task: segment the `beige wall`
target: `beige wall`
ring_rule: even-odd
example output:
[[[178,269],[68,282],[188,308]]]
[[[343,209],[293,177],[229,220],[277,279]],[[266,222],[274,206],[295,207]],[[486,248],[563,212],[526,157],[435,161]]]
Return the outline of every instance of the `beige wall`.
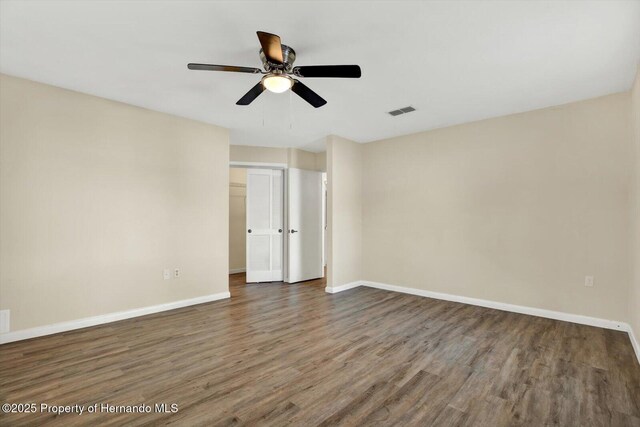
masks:
[[[259,147],[253,146],[230,145],[230,155],[229,157],[230,161],[243,162],[275,163],[288,164],[288,152],[287,148]]]
[[[309,170],[316,170],[316,158],[315,153],[310,152],[303,150],[292,148],[288,148],[288,166],[294,168]]]
[[[327,143],[327,161],[328,199],[327,208],[328,218],[327,247],[327,287],[333,287],[348,284],[362,279],[362,221],[363,217],[362,200],[362,159],[363,145],[335,136],[329,136]]]
[[[247,178],[246,169],[242,168],[230,168],[230,175],[229,180],[230,184],[229,193],[229,271],[244,270],[246,262],[246,180]]]
[[[631,256],[632,278],[630,289],[629,307],[630,315],[630,323],[637,339],[640,339],[640,70],[639,68],[631,94],[632,139],[634,151],[634,172],[632,184],[632,202],[631,213],[632,229]]]
[[[325,172],[327,171],[327,155],[326,151],[319,153],[315,153],[315,170]]]
[[[228,291],[228,132],[224,129],[46,85],[2,75],[0,79],[0,236],[0,309],[11,309],[11,331]],[[164,268],[180,268],[180,279],[163,280]]]
[[[630,155],[629,94],[623,93],[586,101],[365,144],[363,151],[363,279],[408,287],[622,321],[627,321],[629,270],[629,199],[631,167]],[[587,275],[595,275],[595,286],[590,288],[583,285]]]
[[[315,153],[295,148],[280,148],[268,147],[248,146],[232,145],[230,148],[230,161],[236,162],[279,163],[287,165],[288,167],[309,170],[326,171],[326,153]]]

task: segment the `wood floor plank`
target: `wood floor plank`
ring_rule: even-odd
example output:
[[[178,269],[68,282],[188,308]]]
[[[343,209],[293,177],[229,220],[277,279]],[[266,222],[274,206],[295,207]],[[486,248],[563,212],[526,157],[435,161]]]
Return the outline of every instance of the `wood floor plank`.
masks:
[[[0,346],[0,401],[17,403],[38,402],[61,405],[108,403],[115,405],[177,403],[178,412],[71,414],[0,414],[0,425],[45,425],[74,426],[97,425],[243,425],[357,426],[361,425],[444,426],[486,426],[565,425],[640,426],[640,369],[626,333],[369,288],[358,288],[335,294],[325,294],[323,279],[297,284],[244,284],[244,274],[230,276],[231,299],[193,306],[109,324]]]

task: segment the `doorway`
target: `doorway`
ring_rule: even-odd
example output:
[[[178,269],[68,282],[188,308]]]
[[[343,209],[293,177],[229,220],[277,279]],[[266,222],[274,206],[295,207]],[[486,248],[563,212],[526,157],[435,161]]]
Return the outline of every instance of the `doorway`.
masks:
[[[324,244],[325,230],[324,181],[322,172],[287,167],[283,165],[236,163],[232,162],[230,166],[229,260],[230,274],[246,272],[246,283],[273,282],[295,283],[324,277]]]
[[[245,234],[246,218],[246,168],[236,168],[232,167],[229,171],[229,274],[245,273],[246,269],[246,238]]]

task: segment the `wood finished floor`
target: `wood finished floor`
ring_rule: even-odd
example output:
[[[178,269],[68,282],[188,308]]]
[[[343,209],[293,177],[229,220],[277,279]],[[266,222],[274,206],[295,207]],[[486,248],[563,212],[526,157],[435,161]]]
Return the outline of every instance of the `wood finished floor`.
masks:
[[[91,328],[0,346],[0,402],[46,402],[52,404],[88,404],[108,402],[115,405],[165,402],[178,404],[178,413],[74,415],[32,414],[0,414],[0,425],[211,425],[321,425],[514,426],[518,425],[607,426],[640,426],[640,369],[626,333],[362,287],[333,295],[325,294],[322,280],[293,285],[273,284],[244,285],[244,275],[232,275],[231,300],[209,303]]]

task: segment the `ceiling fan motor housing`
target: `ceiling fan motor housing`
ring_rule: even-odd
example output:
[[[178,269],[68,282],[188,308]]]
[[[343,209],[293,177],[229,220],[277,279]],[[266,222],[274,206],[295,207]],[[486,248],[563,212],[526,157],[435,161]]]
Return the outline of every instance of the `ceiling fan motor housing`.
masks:
[[[291,72],[296,58],[296,54],[293,48],[286,45],[282,45],[283,65],[278,64],[269,62],[264,53],[263,49],[260,49],[259,54],[261,60],[266,71],[270,71],[280,69],[287,72]]]

